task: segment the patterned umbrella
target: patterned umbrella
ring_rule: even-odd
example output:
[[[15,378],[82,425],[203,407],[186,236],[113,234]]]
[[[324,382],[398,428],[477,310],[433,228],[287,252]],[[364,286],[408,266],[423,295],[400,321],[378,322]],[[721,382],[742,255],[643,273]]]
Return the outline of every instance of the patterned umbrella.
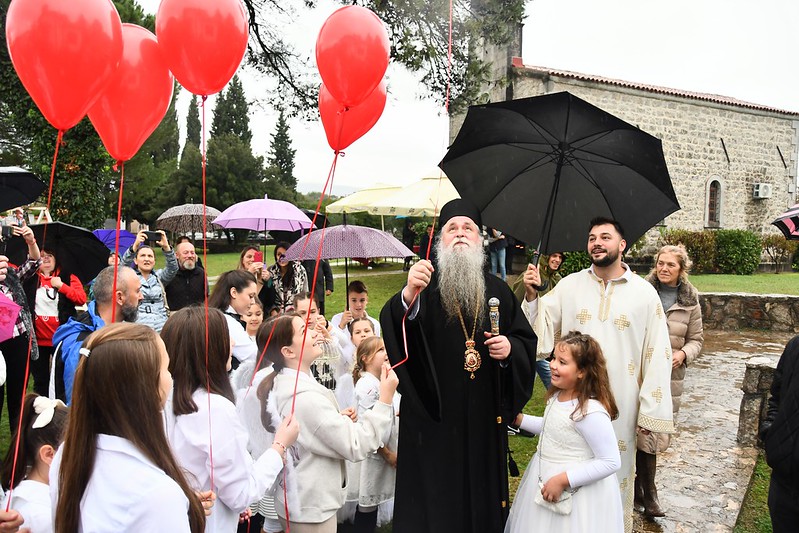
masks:
[[[789,209],[772,222],[772,224],[779,228],[787,240],[799,240],[799,204],[796,204]]]
[[[276,230],[293,231],[310,228],[312,224],[310,219],[297,206],[285,201],[269,199],[266,196],[262,199],[255,199],[237,203],[228,208],[215,219],[214,224],[221,227],[232,229],[249,229],[255,231],[263,231]]]
[[[346,258],[405,257],[415,255],[403,243],[388,233],[372,228],[354,225],[342,225],[324,228],[324,239],[321,252],[321,259]],[[286,258],[290,260],[316,260],[323,230],[315,230],[307,237],[303,237],[293,244],[286,252]],[[348,286],[348,266],[345,260],[345,280]]]
[[[177,206],[171,207],[159,216],[155,224],[159,229],[185,234],[203,231],[203,204],[184,204]],[[206,206],[206,211],[207,223],[210,225],[221,213],[219,210],[210,206]]]

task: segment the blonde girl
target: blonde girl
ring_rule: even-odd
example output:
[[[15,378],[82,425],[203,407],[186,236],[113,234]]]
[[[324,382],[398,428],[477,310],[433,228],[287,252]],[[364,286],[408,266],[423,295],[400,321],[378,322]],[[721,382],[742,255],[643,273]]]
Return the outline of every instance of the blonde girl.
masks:
[[[263,425],[270,430],[282,419],[290,415],[292,409],[301,426],[309,429],[301,434],[287,456],[287,481],[276,490],[276,508],[282,522],[286,525],[285,505],[287,498],[291,531],[296,533],[309,532],[332,533],[336,531],[336,512],[344,503],[346,486],[345,461],[362,461],[384,444],[383,437],[389,431],[393,418],[392,399],[398,383],[396,375],[387,364],[382,367],[378,402],[355,423],[350,417],[341,414],[334,395],[311,376],[310,368],[316,358],[321,355],[322,338],[315,329],[306,329],[304,320],[295,314],[288,314],[275,319],[272,339],[266,350],[266,357],[272,361],[275,372],[264,379],[257,390],[263,405]]]
[[[547,393],[547,405],[543,418],[519,414],[514,422],[522,429],[541,435],[537,451],[524,475],[506,524],[505,532],[520,533],[533,529],[558,533],[596,531],[607,533],[624,531],[621,496],[616,474],[621,464],[617,441],[610,421],[619,415],[610,387],[605,360],[598,342],[590,336],[572,330],[557,343],[550,365],[552,385]]]
[[[372,533],[375,529],[378,519],[378,505],[381,506],[381,522],[386,520],[385,514],[391,514],[396,472],[399,419],[398,421],[400,396],[396,391],[391,403],[395,414],[389,433],[382,438],[387,443],[360,463],[354,463],[351,476],[358,475],[358,484],[352,478],[348,487],[348,500],[357,501],[357,509],[354,520],[356,533]],[[364,416],[378,401],[381,369],[389,361],[383,340],[374,336],[363,339],[358,345],[353,373],[358,418]],[[388,513],[382,512],[389,507]]]
[[[54,400],[34,394],[28,394],[24,402],[21,438],[16,432],[11,441],[2,471],[2,486],[6,490],[13,486],[11,507],[17,510],[24,518],[26,527],[35,533],[51,533],[53,529],[52,511],[49,488],[50,479],[49,470],[57,449],[62,442],[67,423],[69,410],[60,400]],[[2,502],[3,509],[7,508],[9,497],[8,492]],[[18,443],[18,452],[16,470],[14,466],[14,454]]]
[[[155,533],[203,532],[205,525],[205,513],[199,498],[190,487],[167,442],[162,411],[173,382],[168,369],[169,358],[163,342],[153,329],[140,324],[114,323],[105,326],[89,336],[81,353],[75,378],[73,400],[63,445],[59,449],[51,466],[51,498],[57,519],[55,533],[76,533],[80,531],[145,531]]]

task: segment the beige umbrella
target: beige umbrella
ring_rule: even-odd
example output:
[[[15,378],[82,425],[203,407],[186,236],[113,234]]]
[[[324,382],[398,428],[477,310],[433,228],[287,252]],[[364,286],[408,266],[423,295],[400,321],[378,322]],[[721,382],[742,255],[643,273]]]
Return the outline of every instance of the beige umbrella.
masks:
[[[367,211],[371,204],[395,193],[400,191],[401,187],[384,184],[377,184],[371,187],[363,189],[330,204],[326,208],[326,214],[335,214],[339,213],[343,214],[346,222],[346,214],[350,213]],[[383,218],[381,215],[381,227],[385,231]]]
[[[426,177],[401,189],[397,192],[371,204],[367,210],[370,214],[400,216],[436,216],[446,202],[461,197],[448,178],[442,174],[441,177],[437,176]]]

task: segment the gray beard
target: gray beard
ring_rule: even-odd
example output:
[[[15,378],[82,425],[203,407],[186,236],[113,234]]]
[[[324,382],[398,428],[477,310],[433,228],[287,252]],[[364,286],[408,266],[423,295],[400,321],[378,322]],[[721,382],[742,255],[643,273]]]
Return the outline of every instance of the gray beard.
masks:
[[[476,320],[478,324],[483,321],[486,296],[485,277],[484,273],[485,253],[481,245],[467,250],[444,247],[439,236],[436,241],[437,265],[438,281],[441,301],[448,320],[456,320],[460,312],[471,335],[471,325]]]
[[[184,270],[192,270],[196,267],[196,262],[191,260],[185,260],[180,264],[180,268]]]

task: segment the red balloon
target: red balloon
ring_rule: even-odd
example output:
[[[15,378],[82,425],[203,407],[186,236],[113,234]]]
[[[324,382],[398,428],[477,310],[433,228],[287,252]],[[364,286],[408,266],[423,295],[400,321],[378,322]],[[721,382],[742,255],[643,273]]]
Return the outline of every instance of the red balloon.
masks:
[[[181,85],[194,94],[209,95],[221,91],[230,80],[240,65],[247,48],[248,32],[248,18],[242,0],[162,0],[156,16],[156,34],[170,68]]]
[[[324,23],[319,33],[316,44],[316,54],[317,66],[323,81],[333,98],[348,107],[357,105],[365,100],[374,90],[382,80],[389,62],[389,39],[383,23],[375,13],[363,7],[357,6],[345,6],[334,12]]]
[[[77,124],[84,116],[110,80],[120,60],[122,53],[121,20],[111,0],[13,0],[9,7],[6,22],[6,37],[12,63],[23,85],[48,122],[60,130],[66,130]]]
[[[123,56],[114,78],[88,113],[90,119],[110,155],[118,161],[126,161],[133,157],[161,122],[171,102],[174,81],[155,36],[144,28],[131,24],[122,24]]]
[[[383,80],[361,104],[349,108],[336,101],[324,85],[320,86],[319,99],[319,111],[329,144],[333,150],[337,151],[345,149],[369,131],[376,123],[382,114],[386,103],[386,84]]]

